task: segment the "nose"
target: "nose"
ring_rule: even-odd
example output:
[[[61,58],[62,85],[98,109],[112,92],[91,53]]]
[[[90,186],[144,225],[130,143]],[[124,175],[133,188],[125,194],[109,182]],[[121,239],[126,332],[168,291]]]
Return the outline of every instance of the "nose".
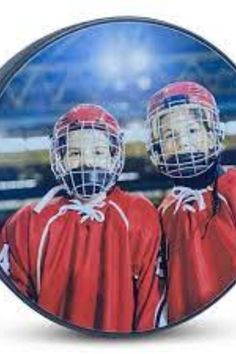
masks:
[[[187,132],[183,132],[183,134],[179,134],[176,138],[176,144],[177,150],[186,152],[192,149],[192,145],[194,142],[192,141],[191,143],[189,136],[185,133]]]
[[[82,154],[82,165],[85,166],[90,167],[94,166],[94,156],[90,149],[88,150],[84,150]]]

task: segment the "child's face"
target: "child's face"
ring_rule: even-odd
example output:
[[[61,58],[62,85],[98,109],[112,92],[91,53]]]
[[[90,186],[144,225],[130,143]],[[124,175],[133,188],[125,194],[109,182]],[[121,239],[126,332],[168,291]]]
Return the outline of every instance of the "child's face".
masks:
[[[191,109],[186,106],[176,106],[170,111],[162,116],[158,116],[157,120],[154,116],[152,125],[153,135],[154,139],[160,144],[162,153],[167,161],[170,156],[188,153],[195,153],[202,152],[206,153],[215,146],[215,141],[214,136],[211,130],[207,129],[207,116],[201,118],[202,111],[195,109]]]
[[[108,136],[102,131],[94,129],[77,129],[79,130],[70,131],[67,143],[67,150],[62,160],[64,164],[66,170],[77,169],[89,169],[98,168],[106,170],[110,170],[112,166],[113,160],[110,150],[110,140]]]

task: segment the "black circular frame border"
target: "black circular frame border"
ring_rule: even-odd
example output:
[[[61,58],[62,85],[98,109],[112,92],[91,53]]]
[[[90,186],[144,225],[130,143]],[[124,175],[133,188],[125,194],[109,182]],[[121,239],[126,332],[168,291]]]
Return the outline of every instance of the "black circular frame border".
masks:
[[[36,54],[57,40],[76,31],[100,24],[106,24],[112,22],[142,22],[167,27],[176,31],[181,32],[202,43],[221,56],[233,69],[236,73],[236,65],[220,50],[206,40],[190,31],[169,23],[155,19],[145,17],[127,16],[123,16],[121,17],[110,17],[93,20],[70,26],[54,32],[36,41],[21,51],[8,61],[0,70],[0,97],[15,74]],[[179,325],[193,318],[204,311],[216,302],[234,286],[236,282],[236,273],[235,276],[235,280],[231,283],[220,293],[215,298],[215,299],[190,315],[185,317],[180,321],[172,323],[166,327],[158,328],[148,331],[126,333],[99,331],[95,329],[88,329],[74,325],[67,321],[63,320],[58,317],[51,314],[43,309],[35,303],[31,301],[18,290],[14,283],[10,281],[8,277],[0,267],[0,278],[3,282],[9,288],[26,304],[34,310],[51,321],[69,329],[98,337],[122,338],[133,337],[143,337],[148,335],[165,331],[177,325]]]

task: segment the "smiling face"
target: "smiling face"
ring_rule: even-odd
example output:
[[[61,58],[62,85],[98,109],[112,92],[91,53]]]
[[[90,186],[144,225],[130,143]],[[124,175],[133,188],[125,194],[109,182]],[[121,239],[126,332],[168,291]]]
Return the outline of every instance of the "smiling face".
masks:
[[[174,155],[190,153],[197,153],[202,152],[206,154],[215,146],[214,134],[208,125],[207,115],[209,113],[202,110],[196,109],[185,106],[175,106],[172,110],[157,117],[153,116],[152,124],[153,138],[159,142],[162,154],[166,160]]]
[[[109,137],[102,131],[94,129],[77,129],[69,132],[68,137],[66,153],[64,155],[62,159],[62,163],[67,171],[75,169],[82,170],[91,169],[96,168],[105,170],[109,170],[112,168],[113,160],[110,150],[111,145]]]

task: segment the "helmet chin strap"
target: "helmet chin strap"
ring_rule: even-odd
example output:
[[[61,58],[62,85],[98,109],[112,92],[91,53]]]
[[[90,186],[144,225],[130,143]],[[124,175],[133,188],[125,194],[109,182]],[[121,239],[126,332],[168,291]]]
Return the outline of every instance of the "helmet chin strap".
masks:
[[[78,171],[75,169],[70,171],[64,178],[64,182],[69,190],[69,194],[72,195],[78,199],[83,202],[96,198],[102,193],[106,192],[110,187],[113,178],[115,180],[111,172],[98,168],[96,169],[87,169],[83,171]]]
[[[220,164],[220,159],[218,158],[212,166],[205,172],[197,176],[190,178],[171,178],[171,179],[174,183],[175,186],[183,186],[188,187],[192,189],[201,189],[205,188],[210,185],[211,185],[215,182],[216,178],[224,173],[222,166]]]

